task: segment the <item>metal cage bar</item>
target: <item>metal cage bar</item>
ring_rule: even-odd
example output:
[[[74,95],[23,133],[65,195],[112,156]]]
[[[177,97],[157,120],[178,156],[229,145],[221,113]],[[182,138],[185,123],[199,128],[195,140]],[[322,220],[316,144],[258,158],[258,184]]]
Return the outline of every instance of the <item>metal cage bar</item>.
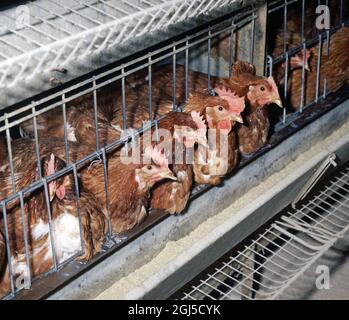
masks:
[[[182,299],[221,299],[277,299],[305,270],[340,238],[344,236],[349,229],[349,219],[340,225],[332,223],[331,219],[340,219],[344,216],[348,216],[348,209],[344,211],[340,210],[341,206],[347,205],[349,189],[342,189],[342,185],[349,185],[347,171],[349,167],[344,167],[321,190],[314,195],[299,209],[293,209],[266,226],[264,231],[247,240],[248,244],[240,251],[232,249],[227,256],[212,266],[208,270],[214,267],[215,271],[205,272],[198,276],[198,283],[195,279],[190,289],[180,290],[175,296]],[[344,200],[329,204],[327,209],[322,207],[315,217],[306,213],[304,209],[325,201],[337,193],[337,189],[343,190],[340,194]],[[227,267],[238,276],[234,278],[225,271]],[[229,279],[234,279],[234,286],[226,284]],[[247,282],[251,278],[253,286],[248,287]],[[231,291],[235,292],[235,296],[228,296]],[[320,241],[322,245],[314,245]],[[301,251],[296,252],[295,247]],[[325,238],[319,238],[322,234]],[[254,298],[251,293],[255,294]]]
[[[87,54],[94,54],[100,51],[126,42],[132,38],[137,38],[148,32],[154,32],[198,15],[210,13],[215,10],[231,6],[236,1],[228,1],[196,0],[192,1],[172,0],[159,1],[155,0],[141,1],[134,0],[125,2],[112,0],[104,1],[92,1],[87,3],[79,1],[57,1],[53,0],[47,1],[38,0],[34,2],[26,2],[23,6],[28,9],[25,12],[33,23],[27,23],[19,28],[12,28],[13,21],[8,23],[6,30],[8,36],[16,35],[24,40],[17,47],[15,53],[11,55],[1,52],[0,69],[0,87],[10,87],[22,80],[31,79],[39,74],[52,68],[52,60],[56,65],[65,65],[73,61],[81,60]],[[29,53],[25,47],[29,42],[34,46]],[[23,72],[17,73],[17,67],[28,66]],[[27,63],[31,60],[36,60],[41,67],[39,70],[36,64]],[[13,47],[12,41],[7,41],[5,45]],[[46,55],[54,56],[49,60],[45,59]],[[33,34],[26,32],[28,28],[33,31]],[[43,43],[37,41],[38,38],[46,41]]]
[[[80,193],[77,172],[77,168],[96,159],[103,162],[105,198],[108,218],[108,236],[112,237],[112,232],[110,212],[110,203],[108,187],[107,154],[119,146],[128,142],[131,137],[134,143],[134,137],[128,136],[103,147],[99,140],[98,107],[97,90],[113,81],[121,80],[122,94],[122,107],[123,129],[127,129],[126,108],[126,77],[144,68],[148,68],[149,104],[149,120],[156,120],[150,125],[154,125],[158,136],[158,119],[152,119],[152,66],[170,57],[173,59],[174,77],[174,108],[177,108],[175,96],[176,88],[176,76],[177,54],[184,52],[186,56],[186,95],[189,95],[188,85],[189,59],[189,51],[192,47],[206,43],[208,44],[208,65],[210,65],[210,58],[211,38],[227,31],[234,30],[254,19],[253,10],[248,10],[234,17],[234,23],[230,22],[226,25],[214,25],[176,42],[148,54],[144,57],[139,58],[95,76],[79,84],[30,104],[0,117],[0,122],[5,121],[0,131],[6,131],[10,166],[13,162],[11,144],[10,129],[32,119],[34,128],[35,148],[39,178],[22,190],[16,190],[15,179],[15,173],[12,166],[11,168],[13,187],[13,194],[4,200],[5,209],[8,202],[19,196],[22,207],[22,214],[24,214],[23,208],[24,202],[23,194],[28,194],[43,187],[48,216],[49,234],[52,255],[53,271],[57,272],[62,267],[84,252],[83,232],[80,207]],[[55,241],[54,218],[51,211],[48,187],[51,182],[68,174],[73,174],[80,231],[81,251],[64,261],[58,260]],[[77,98],[92,92],[92,104],[96,138],[96,152],[74,162],[69,155],[67,104]],[[41,171],[41,164],[37,118],[57,108],[62,108],[66,167],[48,177],[44,177]],[[32,275],[29,265],[29,248],[26,244],[26,253],[28,269],[28,274]],[[12,274],[12,295],[16,294],[14,287]],[[209,66],[208,80],[210,84],[210,68]],[[85,88],[79,92],[75,93],[78,88]],[[168,49],[172,49],[170,53],[166,53]],[[29,278],[30,285],[33,279]],[[144,129],[149,130],[151,126]]]

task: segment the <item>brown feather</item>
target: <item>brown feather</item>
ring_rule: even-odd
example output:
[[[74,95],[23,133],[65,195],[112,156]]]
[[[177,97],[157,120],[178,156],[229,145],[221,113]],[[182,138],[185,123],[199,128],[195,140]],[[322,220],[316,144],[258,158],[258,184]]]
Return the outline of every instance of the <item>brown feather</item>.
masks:
[[[211,144],[207,150],[201,148],[195,150],[195,158],[193,167],[195,180],[198,184],[204,184],[217,185],[222,182],[222,178],[230,173],[234,169],[237,164],[239,155],[238,152],[238,148],[235,124],[234,122],[232,130],[227,137],[220,138],[220,129],[217,128],[218,122],[217,120],[213,119],[212,123],[215,130],[215,134],[214,138],[217,142],[215,144]],[[200,94],[196,93],[191,95],[184,109],[184,112],[196,111],[203,115],[206,120],[206,108],[212,106],[221,105],[226,108],[230,108],[229,107],[226,101],[218,96],[211,96],[207,94]],[[215,150],[218,156],[217,160],[210,164],[201,164],[199,161],[199,152],[203,152],[204,159],[211,160],[210,156]],[[217,170],[221,165],[224,171]],[[215,173],[214,168],[219,173]]]
[[[266,144],[269,133],[270,124],[269,119],[266,108],[260,108],[255,111],[250,113],[245,116],[245,123],[238,128],[238,142],[241,154],[250,154],[256,151]]]
[[[152,74],[152,81],[153,95],[160,97],[164,95],[168,97],[173,97],[173,69],[171,64],[159,67],[154,67]],[[188,77],[188,89],[189,93],[206,93],[208,88],[208,78],[206,74],[189,70]],[[184,103],[185,101],[185,67],[181,65],[176,65],[176,94],[177,104]],[[147,89],[147,84],[146,79],[147,73],[141,71],[141,72],[134,74],[129,77],[128,82],[132,87],[134,86],[138,91]],[[218,84],[220,78],[212,77],[212,85]]]
[[[71,106],[67,109],[67,139],[72,142],[76,142],[96,148],[96,130],[94,112],[91,105],[89,109],[82,100],[81,105]],[[64,141],[65,135],[65,131],[62,110],[58,108],[37,117],[38,134],[39,140],[46,137],[54,137]],[[99,145],[104,146],[120,138],[120,133],[113,128],[105,116],[100,112],[98,112],[97,121]],[[21,130],[26,133],[23,135],[33,138],[34,136],[34,126],[32,120],[28,120],[21,125]],[[89,101],[87,96],[84,100]]]
[[[255,67],[251,64],[247,62],[243,61],[238,61],[232,65],[232,75],[235,76],[247,74],[251,74],[252,76],[256,76],[256,71]]]
[[[39,237],[35,236],[34,230],[40,223],[47,225],[49,221],[48,214],[43,188],[32,193],[26,200],[23,208],[24,220],[23,224],[21,207],[16,207],[7,212],[7,224],[9,235],[9,244],[12,258],[19,263],[26,264],[25,247],[25,241],[24,234],[26,234],[29,252],[31,276],[36,277],[50,270],[53,266],[51,246],[46,245],[49,241],[49,233],[44,233]],[[106,230],[106,216],[91,192],[82,189],[80,195],[80,214],[83,231],[84,254],[78,258],[81,260],[88,260],[101,250]],[[52,221],[54,223],[63,214],[68,212],[78,218],[77,199],[75,193],[75,188],[72,177],[68,175],[58,180],[59,185],[65,187],[65,197],[62,199],[54,198],[50,205]],[[10,281],[9,276],[9,271],[8,266],[3,271],[0,278],[0,295],[5,295],[9,290]],[[63,169],[65,163],[56,157],[56,171]],[[60,264],[64,258],[64,254],[56,251]],[[4,231],[4,222],[2,218],[0,221],[0,231]],[[14,270],[15,279],[22,275]],[[55,239],[62,236],[56,232]]]
[[[320,80],[320,86],[319,95],[323,94],[324,90],[324,79],[327,78],[327,92],[336,92],[349,81],[349,57],[348,53],[349,43],[349,27],[344,27],[331,36],[330,41],[330,53],[328,57],[326,53],[327,44],[327,40],[325,37],[323,44],[323,48],[321,57]],[[314,53],[311,59],[310,64],[311,72],[306,72],[304,99],[304,104],[306,105],[315,100],[316,96],[317,66],[318,54],[318,47],[314,47]],[[291,92],[290,99],[291,106],[296,109],[299,109],[301,104],[301,85],[302,71],[300,68],[299,70],[295,70],[293,76],[288,83],[289,91]]]
[[[161,209],[168,213],[173,214],[177,214],[182,212],[186,208],[191,192],[193,181],[193,170],[191,165],[185,164],[174,164],[171,168],[174,173],[177,177],[179,181],[163,181],[154,186],[151,193],[151,198],[150,207],[157,209]]]
[[[239,157],[239,153],[237,141],[237,135],[234,130],[227,135],[220,135],[220,130],[217,130],[213,139],[217,139],[215,144],[210,143],[208,149],[202,148],[195,150],[195,158],[193,167],[195,179],[195,181],[199,184],[217,185],[221,184],[223,178],[231,173],[238,163]],[[200,163],[199,161],[200,157],[199,152],[206,159],[206,163]],[[218,157],[214,160],[213,162],[213,157]]]
[[[0,137],[0,166],[2,165],[7,158],[7,144],[5,139],[1,134]]]
[[[135,170],[141,165],[129,164],[127,165],[122,163],[121,159],[118,157],[116,158],[111,158],[108,163],[108,187],[110,206],[110,215],[113,232],[117,233],[131,229],[146,218],[146,212],[141,209],[148,207],[149,190],[139,190],[135,175]],[[87,187],[96,197],[103,207],[106,207],[106,196],[104,186],[104,173],[102,164],[96,164],[82,174],[82,180],[83,186]]]
[[[193,181],[193,174],[191,162],[189,163],[186,162],[186,154],[194,151],[183,146],[183,164],[176,163],[176,152],[181,152],[176,149],[175,139],[173,139],[168,143],[172,143],[172,150],[171,163],[173,163],[170,167],[179,180],[175,181],[162,181],[155,185],[151,192],[151,201],[150,205],[152,208],[161,209],[171,214],[177,214],[182,212],[186,208],[189,198]],[[169,130],[173,137],[174,130],[174,126],[185,126],[197,130],[197,126],[189,114],[183,113],[170,113],[168,116],[159,122],[159,128]]]
[[[249,115],[256,111],[260,106],[249,101],[247,95],[250,86],[262,85],[268,90],[272,90],[271,86],[265,77],[255,75],[255,70],[254,66],[246,62],[237,61],[232,67],[233,75],[230,79],[211,77],[211,85],[213,88],[217,86],[222,85],[230,89],[241,97],[244,96],[248,104],[245,110],[246,121],[251,127],[245,125],[243,130],[238,130],[238,135],[242,134],[241,140],[239,136],[239,144],[249,144],[246,147],[242,146],[241,151],[246,149],[253,153],[264,145],[269,132],[269,120],[265,112],[259,112],[252,116]],[[173,67],[169,65],[153,70],[153,91],[159,96],[162,94],[171,96],[173,83]],[[207,75],[189,70],[188,77],[188,84],[189,92],[197,94],[207,94]],[[180,65],[176,65],[176,97],[178,102],[184,102],[185,98],[185,68]],[[139,90],[142,77],[145,81],[144,75],[133,75],[133,82]],[[190,110],[192,104],[196,105],[195,98],[190,97],[185,110]],[[253,132],[254,129],[261,130],[256,136]],[[213,99],[216,97],[207,97],[207,100]],[[249,142],[248,136],[254,141]],[[260,116],[258,123],[254,122]]]

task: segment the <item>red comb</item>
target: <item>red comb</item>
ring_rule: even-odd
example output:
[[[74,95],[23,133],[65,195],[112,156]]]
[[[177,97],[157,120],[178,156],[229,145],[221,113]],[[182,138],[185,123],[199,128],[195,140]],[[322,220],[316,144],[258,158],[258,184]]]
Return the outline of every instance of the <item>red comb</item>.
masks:
[[[275,94],[279,95],[278,88],[273,77],[271,76],[270,75],[267,79],[268,83],[271,85],[272,89],[272,90]]]
[[[195,111],[192,111],[191,114],[191,116],[193,120],[196,124],[199,130],[205,130],[206,133],[207,127],[204,118],[204,116],[200,116],[199,112]]]
[[[245,101],[244,97],[240,97],[236,94],[234,93],[230,90],[225,88],[226,87],[222,87],[218,88],[218,86],[215,90],[219,97],[227,101],[229,105],[229,110],[235,114],[239,114],[244,111],[245,107]]]
[[[48,163],[47,174],[47,176],[49,176],[55,173],[55,157],[53,153],[52,153],[50,157],[50,159]]]

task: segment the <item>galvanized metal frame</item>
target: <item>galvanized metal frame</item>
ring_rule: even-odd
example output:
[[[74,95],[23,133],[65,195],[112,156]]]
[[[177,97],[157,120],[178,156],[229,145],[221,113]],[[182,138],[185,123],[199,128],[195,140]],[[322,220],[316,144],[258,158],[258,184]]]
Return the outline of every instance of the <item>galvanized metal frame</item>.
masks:
[[[313,38],[309,39],[306,38],[304,30],[305,10],[305,0],[279,0],[275,1],[270,1],[268,8],[268,14],[274,13],[279,11],[284,17],[284,52],[277,57],[268,56],[266,61],[268,74],[272,75],[274,66],[281,62],[285,62],[285,73],[284,71],[285,83],[287,84],[289,77],[289,59],[300,51],[312,46],[318,45],[319,51],[316,70],[317,74],[316,91],[316,95],[315,99],[306,105],[304,104],[305,96],[305,69],[306,55],[303,55],[304,61],[303,59],[302,75],[301,79],[302,83],[301,90],[301,98],[300,113],[302,113],[304,109],[316,103],[321,99],[325,99],[329,93],[327,90],[327,81],[326,76],[323,81],[323,89],[324,87],[322,98],[319,93],[320,92],[321,60],[323,50],[323,42],[325,38],[327,40],[326,55],[329,56],[329,44],[331,40],[331,36],[342,27],[347,26],[349,22],[348,20],[345,21],[343,16],[344,6],[344,2],[340,1],[340,21],[339,25],[331,27],[329,30],[321,31],[323,32],[318,31],[318,35]],[[288,6],[301,1],[301,34],[302,42],[301,44],[288,50],[286,41],[288,33],[287,29],[288,13]],[[293,120],[293,117],[287,114],[287,107],[288,89],[285,85],[284,96],[285,104],[284,106],[282,123],[285,124]],[[321,0],[318,0],[318,4],[321,4]],[[329,4],[327,0],[325,4]]]
[[[131,1],[115,3],[109,0],[97,1],[93,0],[85,1],[63,1],[49,0],[24,3],[28,10],[28,15],[35,24],[29,24],[17,29],[13,26],[16,22],[16,18],[5,13],[6,19],[12,22],[8,24],[5,30],[9,35],[14,34],[24,42],[19,45],[0,37],[0,41],[13,49],[12,54],[7,52],[1,52],[0,59],[0,88],[12,87],[22,80],[30,81],[43,72],[47,72],[58,66],[65,66],[72,61],[77,60],[113,47],[117,44],[124,43],[133,38],[142,36],[148,32],[152,32],[182,21],[191,17],[209,13],[213,10],[225,8],[235,0],[219,0],[215,1],[209,0],[153,0]],[[28,51],[23,43],[30,44],[32,50]],[[63,30],[54,23],[58,21],[59,26],[64,25]],[[44,31],[48,27],[55,32]],[[104,22],[97,18],[95,17],[104,17]],[[32,32],[26,32],[26,28]]]
[[[53,269],[47,273],[56,272],[62,267],[83,253],[83,241],[81,236],[81,246],[82,250],[65,262],[61,263],[57,261],[53,236],[51,211],[48,193],[48,183],[67,174],[73,174],[76,187],[76,194],[80,227],[80,232],[82,236],[81,219],[79,207],[80,197],[77,172],[78,168],[97,159],[102,159],[104,167],[104,182],[106,193],[109,231],[108,236],[112,238],[111,229],[109,197],[108,189],[107,162],[106,155],[123,144],[127,143],[135,137],[128,136],[119,141],[115,141],[101,149],[99,144],[97,111],[98,107],[97,90],[114,81],[121,80],[122,90],[122,101],[123,129],[126,129],[126,103],[125,80],[127,76],[144,68],[148,68],[149,100],[149,115],[152,115],[152,103],[151,96],[152,86],[151,79],[152,65],[168,58],[172,57],[174,72],[176,67],[176,55],[182,52],[186,53],[186,70],[189,71],[189,49],[197,45],[207,42],[210,49],[212,38],[226,31],[237,32],[240,28],[256,18],[255,9],[251,8],[232,16],[228,19],[229,23],[218,23],[194,33],[141,57],[111,69],[54,94],[5,114],[0,119],[3,124],[0,128],[0,132],[6,132],[8,151],[13,189],[13,194],[1,202],[3,209],[3,215],[7,214],[6,203],[20,198],[22,218],[24,223],[24,199],[23,194],[27,194],[43,187],[45,195],[49,221],[49,226],[53,259]],[[69,162],[69,148],[67,134],[67,126],[66,107],[67,103],[88,93],[93,93],[93,107],[96,132],[96,152],[78,160],[74,163]],[[62,170],[48,177],[42,177],[39,148],[39,141],[37,129],[37,117],[56,108],[62,108],[64,127],[64,133],[65,149],[67,166]],[[33,120],[36,157],[39,170],[40,180],[36,181],[23,190],[15,190],[12,144],[10,133],[10,129],[15,127],[28,120]],[[9,267],[11,282],[11,293],[9,297],[14,297],[19,291],[13,286],[13,269]],[[24,232],[26,247],[26,258],[29,275],[30,274],[29,253],[28,242],[26,232]],[[150,125],[139,129],[139,133],[157,125],[159,119],[152,119]],[[181,108],[177,105],[174,94],[173,105],[175,109]],[[79,93],[73,95],[70,93],[80,89]],[[174,93],[176,89],[176,80],[174,76]],[[12,267],[11,257],[9,254],[8,260]],[[4,232],[7,244],[8,233]],[[210,72],[208,78],[208,87],[210,83]],[[186,85],[186,95],[190,94]],[[208,54],[208,64],[210,60],[210,54]],[[88,85],[89,89],[82,89]],[[56,102],[59,96],[61,101]],[[30,284],[33,279],[29,278]],[[170,53],[166,52],[170,49]],[[4,221],[7,221],[5,216]]]
[[[278,218],[274,222],[268,223],[266,227],[239,249],[233,249],[224,257],[201,274],[192,284],[188,284],[184,289],[179,291],[175,296],[184,300],[199,300],[208,299],[213,300],[260,299],[277,299],[300,276],[339,239],[343,237],[349,229],[349,167],[344,167],[335,175],[331,177],[329,182],[318,192],[303,203],[299,209],[291,209]]]

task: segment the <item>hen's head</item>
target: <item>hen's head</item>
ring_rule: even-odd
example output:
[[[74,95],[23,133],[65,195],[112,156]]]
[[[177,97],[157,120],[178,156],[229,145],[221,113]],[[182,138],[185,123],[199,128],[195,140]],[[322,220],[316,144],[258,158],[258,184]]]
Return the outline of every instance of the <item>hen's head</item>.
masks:
[[[302,50],[290,58],[290,69],[291,71],[296,69],[303,68],[304,60],[304,50]],[[306,49],[305,64],[305,70],[310,71],[309,60],[313,52],[313,51],[312,47],[311,49]]]
[[[267,78],[263,77],[258,77],[254,84],[249,85],[248,89],[247,96],[251,104],[251,106],[262,107],[273,103],[277,105],[282,108],[282,104],[278,89],[274,79],[271,76]]]
[[[48,183],[48,189],[50,201],[52,201],[55,196],[60,200],[64,199],[67,189],[72,187],[72,181],[70,175],[65,175],[58,178]],[[52,175],[63,169],[66,165],[65,161],[57,157],[53,153],[49,156],[44,157],[41,161],[42,165],[42,171],[44,178]]]
[[[228,89],[222,86],[220,87],[216,87],[215,90],[219,97],[223,99],[227,102],[229,106],[230,120],[232,121],[232,125],[235,125],[236,122],[243,123],[243,118],[242,120],[241,113],[244,111],[245,107],[245,101],[244,97],[240,97],[235,93]]]
[[[207,103],[205,109],[205,113],[207,122],[210,129],[219,129],[223,132],[229,133],[236,121],[237,122],[243,123],[243,121],[239,111],[238,113],[234,108],[235,102],[237,100],[241,101],[241,99],[244,100],[244,98],[240,98],[232,95],[228,96],[216,96],[207,98]]]
[[[149,146],[145,148],[143,160],[143,165],[136,169],[136,180],[141,190],[145,190],[149,189],[156,183],[164,179],[178,180],[173,173],[168,166],[168,160],[163,152],[156,147]]]

